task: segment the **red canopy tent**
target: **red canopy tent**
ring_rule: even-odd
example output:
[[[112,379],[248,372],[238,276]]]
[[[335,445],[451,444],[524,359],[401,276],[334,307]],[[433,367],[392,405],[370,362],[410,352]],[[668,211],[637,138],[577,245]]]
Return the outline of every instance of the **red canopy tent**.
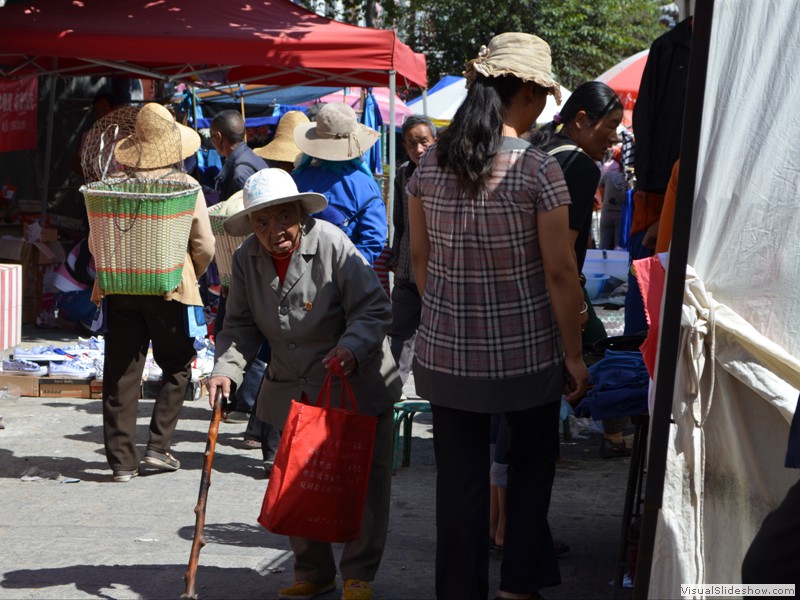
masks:
[[[393,31],[358,27],[326,19],[285,0],[129,0],[115,3],[104,0],[41,0],[33,3],[5,6],[0,13],[0,76],[15,77],[56,73],[75,75],[128,75],[187,82],[201,78],[222,83],[256,83],[282,85],[388,86],[392,71],[407,85],[426,88],[426,58],[400,42]]]
[[[143,77],[186,83],[257,83],[284,87],[301,84],[327,86],[389,86],[393,121],[396,83],[425,89],[427,83],[425,58],[400,42],[393,31],[352,26],[322,17],[286,0],[74,0],[42,0],[0,8],[0,78],[20,78],[41,75],[79,75]],[[389,136],[390,190],[394,179],[395,135]],[[50,149],[47,143],[44,190],[46,194]]]

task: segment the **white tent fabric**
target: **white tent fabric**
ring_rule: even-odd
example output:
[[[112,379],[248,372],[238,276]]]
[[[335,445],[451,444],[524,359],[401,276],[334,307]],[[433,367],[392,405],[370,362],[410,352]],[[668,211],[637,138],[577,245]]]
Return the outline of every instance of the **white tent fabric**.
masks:
[[[678,363],[663,501],[657,529],[649,591],[649,598],[680,598],[680,583],[740,583],[742,558],[765,516],[781,502],[789,488],[798,480],[798,472],[783,467],[790,420],[796,408],[800,378],[800,298],[797,282],[800,278],[800,159],[794,150],[800,131],[793,100],[800,91],[800,63],[785,56],[800,47],[800,33],[795,20],[796,5],[779,0],[715,0],[690,243]]]
[[[427,115],[438,122],[449,123],[467,95],[464,77],[447,76],[449,84],[427,95]],[[548,95],[546,105],[536,123],[543,124],[550,122],[553,116],[570,96],[572,92],[561,86],[562,101],[560,105],[556,103],[554,96]],[[422,98],[416,98],[407,104],[415,114],[424,114]]]

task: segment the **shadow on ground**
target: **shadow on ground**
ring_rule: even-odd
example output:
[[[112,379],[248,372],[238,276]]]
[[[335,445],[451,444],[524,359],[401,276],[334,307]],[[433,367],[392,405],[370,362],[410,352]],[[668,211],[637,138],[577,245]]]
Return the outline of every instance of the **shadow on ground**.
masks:
[[[186,589],[182,579],[187,569],[186,564],[117,565],[98,566],[78,564],[59,568],[27,569],[8,572],[0,583],[0,588],[20,590],[20,597],[26,596],[25,592],[44,594],[37,597],[47,597],[47,589],[67,586],[94,597],[112,600],[123,595],[128,597],[133,593],[142,598],[178,598]],[[195,582],[197,594],[200,598],[229,598],[230,582],[235,580],[238,597],[253,598],[265,597],[268,587],[275,587],[279,582],[267,582],[268,575],[262,575],[253,569],[235,568],[205,567],[201,565],[198,569]],[[63,597],[63,589],[58,597]]]

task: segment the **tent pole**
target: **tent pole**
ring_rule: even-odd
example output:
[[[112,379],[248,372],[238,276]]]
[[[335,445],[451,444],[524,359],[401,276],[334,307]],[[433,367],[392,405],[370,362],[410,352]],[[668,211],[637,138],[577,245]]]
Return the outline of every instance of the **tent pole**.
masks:
[[[396,75],[396,71],[389,71],[389,159],[389,163],[388,222],[391,240],[393,228],[392,217],[394,213],[394,187],[396,171],[396,133],[395,120]]]
[[[713,15],[714,0],[699,0],[694,18],[680,153],[681,160],[672,238],[665,284],[655,378],[655,396],[653,404],[647,477],[633,598],[648,598],[658,517],[663,501],[667,454],[671,425],[675,375],[680,349],[681,320],[690,237],[693,205],[696,182],[710,39]]]
[[[427,90],[426,88],[422,90],[422,93],[423,115],[427,117],[429,116],[428,112],[427,99]]]
[[[46,142],[41,196],[42,200],[42,227],[46,220],[48,209],[48,193],[49,187],[52,149],[52,145],[55,99],[56,75],[50,75],[49,80],[50,85],[47,123]],[[53,71],[57,69],[58,58],[53,58]]]
[[[194,86],[190,86],[191,95],[192,103],[191,101],[192,107],[192,116],[193,126],[196,132],[198,130],[197,109],[197,98],[195,88]]]
[[[246,119],[245,112],[245,107],[244,96],[240,94],[240,106],[242,119],[245,123],[244,142],[247,143]],[[241,93],[241,89],[240,87],[240,91]]]

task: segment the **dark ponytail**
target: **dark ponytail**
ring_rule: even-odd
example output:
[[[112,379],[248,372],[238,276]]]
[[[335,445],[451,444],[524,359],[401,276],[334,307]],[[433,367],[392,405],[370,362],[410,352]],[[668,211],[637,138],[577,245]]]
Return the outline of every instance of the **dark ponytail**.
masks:
[[[510,103],[511,99],[525,83],[515,76],[487,77],[479,74],[470,87],[466,98],[455,114],[450,126],[437,139],[437,157],[440,168],[452,170],[462,190],[469,196],[475,198],[486,188],[487,181],[492,171],[494,159],[502,144],[503,130],[503,120],[506,108]]]
[[[566,125],[575,119],[579,111],[583,111],[589,116],[592,125],[616,109],[623,109],[623,105],[614,90],[604,83],[596,81],[590,81],[582,84],[574,90],[560,111],[560,124],[553,121],[530,133],[530,141],[539,148],[547,146],[556,134],[556,129],[559,124]]]

